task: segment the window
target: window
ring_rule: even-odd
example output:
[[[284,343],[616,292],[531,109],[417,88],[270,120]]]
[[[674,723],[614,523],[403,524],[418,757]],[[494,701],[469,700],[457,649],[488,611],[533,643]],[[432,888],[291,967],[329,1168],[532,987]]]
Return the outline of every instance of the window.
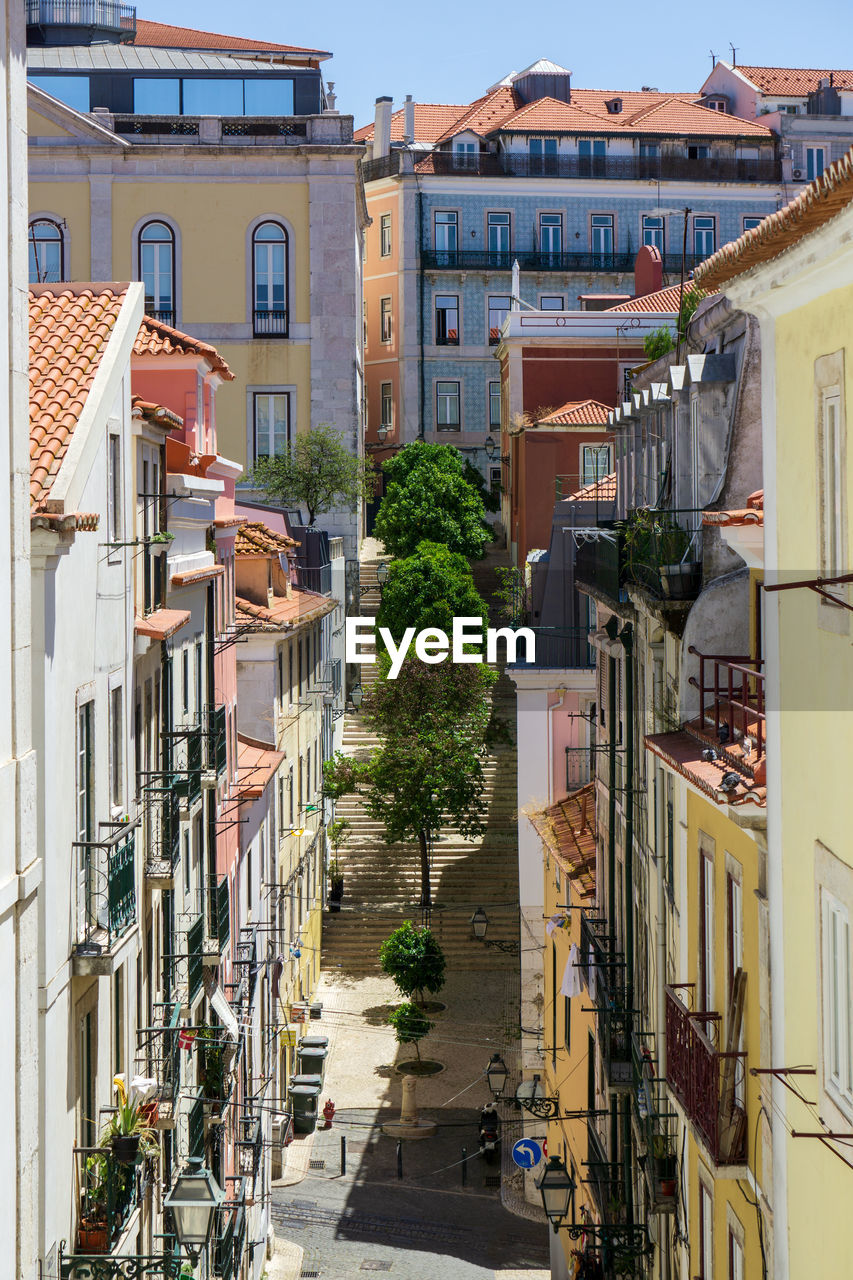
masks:
[[[694,244],[694,254],[700,258],[706,258],[715,252],[715,218],[710,216],[696,216],[693,220]]]
[[[830,388],[821,394],[820,448],[821,474],[820,508],[821,522],[821,570],[829,577],[838,576],[846,572],[847,556],[845,533],[846,486],[844,474],[844,447],[840,389]]]
[[[714,1280],[713,1271],[713,1205],[711,1194],[700,1179],[699,1186],[699,1270],[697,1280]]]
[[[243,108],[245,116],[291,116],[294,112],[294,87],[292,79],[274,78],[266,76],[243,80]]]
[[[173,230],[163,222],[153,221],[144,225],[139,232],[138,251],[139,274],[144,287],[146,314],[169,325],[174,325],[176,318],[174,292],[175,262],[175,240]]]
[[[124,1069],[124,980],[125,968],[122,964],[113,976],[113,1070],[114,1074],[122,1073]]]
[[[490,381],[488,385],[489,399],[489,426],[499,428],[501,424],[501,385],[499,381]]]
[[[109,433],[108,441],[108,541],[116,542],[122,537],[122,488],[121,447],[120,435]]]
[[[823,147],[805,147],[806,163],[806,179],[810,182],[821,176],[824,170],[825,155],[825,151]]]
[[[434,238],[435,249],[441,263],[451,265],[455,262],[457,250],[458,222],[458,214],[454,211],[435,211]]]
[[[29,269],[29,283],[50,283],[65,280],[64,250],[64,241],[62,229],[58,223],[48,219],[39,219],[30,223],[28,237]]]
[[[656,142],[640,142],[639,147],[639,154],[641,158],[657,159],[659,156],[659,144]]]
[[[613,471],[612,447],[609,443],[602,445],[581,445],[581,464],[582,484],[587,485],[602,479]]]
[[[393,391],[391,382],[383,382],[380,387],[380,421],[382,426],[386,428],[390,433],[393,429]]]
[[[391,297],[385,297],[380,300],[380,340],[384,343],[390,343],[392,332]]]
[[[78,706],[77,719],[77,766],[76,775],[77,803],[77,818],[76,823],[78,842],[91,842],[94,838],[95,825],[94,820],[94,701],[88,701]],[[81,849],[81,867],[83,863],[84,851]]]
[[[529,167],[531,175],[552,175],[556,173],[558,161],[558,146],[556,138],[542,138],[534,137],[529,140]]]
[[[503,265],[509,263],[511,230],[510,214],[488,212],[487,217],[487,239],[490,265]]]
[[[290,430],[289,395],[285,393],[252,393],[254,458],[279,456],[286,452],[290,439]]]
[[[729,872],[726,877],[727,899],[727,961],[728,993],[730,998],[735,974],[742,965],[743,954],[742,893],[741,883]]]
[[[121,685],[110,690],[109,709],[110,758],[110,781],[111,803],[115,809],[123,805],[123,691]]]
[[[642,220],[642,244],[657,248],[662,255],[664,251],[664,216],[643,215]]]
[[[489,468],[489,489],[492,494],[499,497],[502,491],[502,470],[500,466],[494,466]]]
[[[453,163],[455,168],[459,167],[476,169],[477,165],[478,146],[473,142],[462,142],[456,141],[453,146]]]
[[[847,1101],[853,1100],[853,1039],[851,1035],[851,1011],[850,934],[849,913],[843,905],[828,893],[823,894],[823,951],[822,992],[824,1035],[824,1081]]]
[[[746,231],[757,227],[764,220],[760,217],[754,216],[745,216],[743,219],[743,230]]]
[[[28,75],[29,82],[75,110],[85,113],[90,111],[90,84],[88,76],[66,75]]]
[[[579,176],[604,176],[606,159],[606,144],[604,139],[580,139],[578,143],[579,171]]]
[[[384,257],[391,255],[392,247],[391,213],[381,214],[380,221],[380,255]]]
[[[601,257],[611,257],[614,251],[614,215],[591,215],[590,236],[592,254]]]
[[[713,847],[701,837],[700,842],[699,872],[700,876],[699,893],[700,904],[699,933],[699,978],[697,994],[698,1010],[709,1011],[713,1010],[714,988],[713,975],[714,953],[714,872]]]
[[[539,234],[540,254],[544,257],[552,258],[562,253],[562,213],[539,213]]]
[[[206,77],[202,78],[187,78],[182,81],[183,99],[183,114],[190,115],[238,116],[243,114],[243,81],[234,77]]]
[[[687,150],[687,159],[701,159],[708,158],[709,154],[709,147],[706,145],[688,145]]]
[[[438,430],[460,430],[460,383],[456,381],[437,381],[436,386],[436,424]]]
[[[435,302],[435,345],[459,345],[459,318],[458,295],[436,295]]]
[[[501,295],[488,297],[488,339],[489,345],[497,345],[500,341],[500,330],[511,308],[512,300],[510,296]]]
[[[742,1244],[730,1227],[728,1237],[728,1280],[744,1280],[744,1256]]]
[[[288,240],[286,230],[278,223],[269,221],[262,223],[254,229],[252,240],[253,284],[253,332],[255,337],[288,337]]]
[[[181,84],[179,78],[153,77],[140,77],[133,80],[133,110],[135,114],[152,115],[179,115],[181,111]]]
[[[540,310],[545,311],[563,311],[565,308],[565,298],[561,295],[542,295],[539,300]]]

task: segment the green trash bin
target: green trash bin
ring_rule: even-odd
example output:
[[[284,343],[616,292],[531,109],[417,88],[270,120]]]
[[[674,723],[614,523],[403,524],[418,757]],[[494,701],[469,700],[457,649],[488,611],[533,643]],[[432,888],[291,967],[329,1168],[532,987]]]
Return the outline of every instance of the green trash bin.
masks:
[[[315,1131],[317,1122],[320,1087],[314,1084],[291,1085],[289,1094],[293,1118],[294,1132],[304,1134],[309,1134]]]
[[[324,1079],[329,1040],[324,1036],[311,1036],[300,1039],[297,1048],[298,1074],[320,1075],[321,1079]]]
[[[322,1088],[323,1082],[323,1075],[302,1073],[293,1075],[290,1080],[290,1084],[291,1088],[295,1086],[311,1086],[316,1087],[319,1092]]]

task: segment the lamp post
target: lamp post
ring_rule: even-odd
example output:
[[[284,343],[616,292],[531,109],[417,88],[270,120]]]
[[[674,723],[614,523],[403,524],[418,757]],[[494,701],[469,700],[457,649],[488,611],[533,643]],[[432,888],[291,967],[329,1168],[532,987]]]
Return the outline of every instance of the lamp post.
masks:
[[[377,566],[376,574],[381,595],[382,588],[388,583],[390,573],[390,567],[388,561],[381,561]]]
[[[575,1188],[575,1183],[562,1160],[556,1156],[551,1156],[535,1184],[542,1198],[544,1211],[556,1234],[562,1220],[568,1216],[570,1201]]]
[[[489,434],[484,443],[484,449],[488,460],[491,462],[494,458],[497,446],[493,436]]]
[[[508,1069],[499,1054],[495,1053],[491,1058],[485,1073],[490,1090],[496,1100],[501,1099],[508,1077]]]
[[[389,433],[389,427],[383,423],[377,428],[377,438],[380,444],[384,444],[385,441]]]
[[[215,1212],[225,1200],[225,1193],[219,1186],[210,1170],[204,1167],[202,1159],[198,1157],[191,1157],[186,1166],[178,1176],[172,1190],[163,1202],[164,1209],[171,1210],[175,1226],[175,1232],[179,1245],[186,1249],[192,1263],[196,1264],[200,1252],[209,1242]]]
[[[479,906],[473,914],[470,920],[473,937],[477,940],[483,942],[485,946],[495,948],[506,954],[520,954],[520,944],[512,940],[499,940],[487,939],[485,935],[489,924],[489,919],[483,908]]]
[[[539,1074],[534,1074],[532,1079],[524,1080],[518,1085],[515,1096],[515,1100],[522,1109],[540,1119],[553,1119],[559,1114],[559,1096],[546,1096]]]
[[[349,710],[353,710],[358,711],[362,705],[363,697],[363,691],[361,686],[357,683],[350,692],[349,705],[333,711],[332,716],[333,720],[337,720]]]

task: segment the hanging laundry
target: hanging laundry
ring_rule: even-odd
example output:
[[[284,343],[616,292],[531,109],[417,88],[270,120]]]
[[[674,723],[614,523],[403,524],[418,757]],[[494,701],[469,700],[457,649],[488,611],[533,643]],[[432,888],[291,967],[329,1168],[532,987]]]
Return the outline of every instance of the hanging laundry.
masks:
[[[545,927],[546,933],[549,937],[552,936],[556,929],[563,927],[567,924],[567,917],[561,912],[557,912],[550,918]]]
[[[574,942],[570,949],[569,956],[566,964],[560,989],[560,994],[566,997],[573,997],[581,993],[582,985],[580,970],[580,954],[577,946]]]

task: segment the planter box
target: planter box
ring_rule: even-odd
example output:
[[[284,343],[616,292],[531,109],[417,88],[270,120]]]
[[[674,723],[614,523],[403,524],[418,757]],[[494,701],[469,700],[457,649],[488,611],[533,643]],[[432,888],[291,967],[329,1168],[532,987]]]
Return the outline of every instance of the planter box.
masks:
[[[81,1224],[78,1230],[78,1252],[85,1254],[106,1254],[109,1246],[109,1229],[106,1223]]]
[[[701,588],[701,563],[694,561],[687,561],[676,564],[661,565],[659,571],[662,590],[665,598],[676,600],[690,599],[698,595]]]

